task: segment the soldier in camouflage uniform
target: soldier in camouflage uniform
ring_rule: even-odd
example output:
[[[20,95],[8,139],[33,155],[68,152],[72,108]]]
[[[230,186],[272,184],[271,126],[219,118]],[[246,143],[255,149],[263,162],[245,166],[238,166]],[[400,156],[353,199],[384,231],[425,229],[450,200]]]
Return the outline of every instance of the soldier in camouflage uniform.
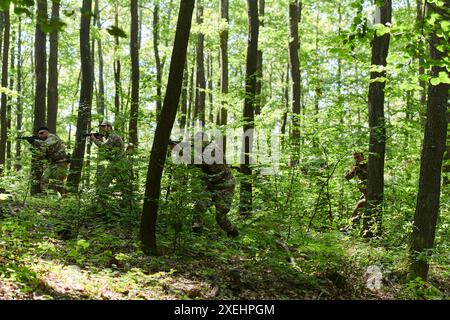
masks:
[[[66,153],[64,144],[60,138],[57,135],[50,133],[48,127],[42,127],[38,129],[38,135],[39,139],[36,139],[31,143],[33,147],[38,148],[43,156],[47,161],[47,165],[41,177],[40,184],[41,190],[44,191],[51,189],[61,194],[65,194],[64,183],[67,178],[68,164],[68,158]]]
[[[354,152],[353,156],[355,163],[352,169],[345,174],[345,179],[350,180],[356,176],[359,179],[358,184],[358,188],[361,193],[360,197],[353,211],[352,218],[352,227],[355,228],[358,224],[361,218],[361,212],[364,210],[366,202],[367,182],[367,163],[364,158],[363,154],[359,152]]]
[[[99,149],[98,155],[99,161],[97,169],[97,187],[102,194],[107,190],[115,177],[119,188],[123,198],[129,183],[127,175],[127,165],[124,152],[124,144],[122,139],[118,134],[114,132],[111,122],[107,121],[103,121],[100,125],[100,132],[106,136],[97,139],[94,134],[90,136],[91,141],[95,143]]]
[[[194,232],[200,232],[202,229],[202,216],[210,206],[215,205],[216,213],[215,217],[218,224],[227,234],[230,237],[236,237],[240,234],[235,226],[229,221],[227,215],[231,208],[235,186],[235,180],[230,168],[223,160],[222,164],[216,163],[208,164],[203,160],[201,164],[195,164],[193,165],[201,170],[202,187],[204,192],[205,197],[197,200],[194,207],[192,228]],[[172,150],[178,143],[174,141],[170,140],[168,144]],[[216,145],[209,144],[209,146],[213,146],[214,150],[219,150]],[[205,145],[204,143],[203,148],[204,150]]]

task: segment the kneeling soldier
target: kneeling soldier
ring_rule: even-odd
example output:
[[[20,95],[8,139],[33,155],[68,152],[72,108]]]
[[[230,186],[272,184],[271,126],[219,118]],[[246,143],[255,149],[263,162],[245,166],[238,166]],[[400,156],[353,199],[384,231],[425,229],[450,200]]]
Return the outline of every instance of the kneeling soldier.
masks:
[[[52,189],[61,194],[65,194],[64,183],[67,178],[68,160],[64,144],[60,138],[55,134],[50,133],[48,127],[40,127],[38,130],[38,139],[31,140],[30,142],[33,147],[40,149],[44,158],[47,160],[47,165],[40,179],[40,186],[42,191],[46,191],[48,189]]]

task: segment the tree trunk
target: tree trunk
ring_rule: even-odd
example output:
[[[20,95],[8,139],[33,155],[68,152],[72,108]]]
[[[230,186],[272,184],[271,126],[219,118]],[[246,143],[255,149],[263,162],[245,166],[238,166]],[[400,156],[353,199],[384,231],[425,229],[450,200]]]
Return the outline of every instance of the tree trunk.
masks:
[[[185,63],[191,25],[192,16],[195,2],[194,0],[185,0],[180,2],[180,7],[170,67],[168,83],[163,106],[161,112],[161,118],[157,125],[153,142],[147,174],[146,186],[140,231],[143,250],[146,254],[157,254],[156,235],[156,226],[161,184],[161,179],[167,152],[167,146],[170,135],[176,116],[182,86],[183,76],[183,71]]]
[[[187,125],[188,127],[193,124],[194,120],[193,114],[194,108],[194,97],[195,93],[194,80],[194,66],[191,67],[191,68],[189,84],[189,92],[187,118]]]
[[[35,35],[35,45],[34,49],[35,53],[35,61],[34,65],[35,69],[35,90],[34,115],[33,132],[36,132],[38,128],[45,125],[46,119],[46,83],[47,73],[46,34],[41,27],[41,23],[45,23],[47,20],[47,0],[37,0],[37,9],[36,18],[37,16]],[[31,194],[36,194],[40,192],[40,180],[43,170],[41,156],[34,151],[31,164],[32,178]]]
[[[156,70],[156,94],[157,98],[156,103],[156,112],[157,122],[160,118],[160,114],[162,106],[162,67],[160,58],[159,53],[159,11],[160,5],[159,0],[156,0],[154,4],[153,19],[153,45],[155,58]]]
[[[81,85],[79,105],[77,121],[76,136],[75,144],[70,166],[70,174],[68,178],[68,183],[73,191],[77,191],[80,183],[86,144],[86,139],[83,138],[82,134],[86,132],[89,126],[91,111],[93,88],[92,67],[90,41],[90,21],[91,17],[90,13],[92,9],[92,0],[83,0],[82,12],[84,12],[81,17],[80,28],[80,48],[81,70]]]
[[[47,110],[47,126],[50,130],[50,132],[56,133],[57,120],[58,104],[58,28],[54,28],[50,34],[50,48],[48,66],[48,73]],[[60,0],[52,0],[52,14],[51,19],[54,23],[59,21]]]
[[[220,115],[220,125],[224,127],[224,130],[227,124],[227,120],[228,116],[227,111],[227,98],[229,87],[229,78],[228,55],[228,49],[229,25],[228,27],[229,19],[229,0],[220,0],[221,14],[221,18],[227,22],[227,26],[221,31],[220,36],[220,45],[221,79],[221,91],[222,97]],[[223,152],[224,158],[226,155],[226,137],[224,134],[223,141]]]
[[[433,248],[437,221],[439,213],[439,205],[442,164],[446,141],[447,127],[447,119],[449,91],[449,84],[441,83],[434,85],[428,83],[428,96],[426,122],[421,160],[419,185],[412,237],[409,255],[410,260],[409,271],[409,278],[412,279],[419,277],[426,280],[428,275],[429,265],[428,260],[431,254]],[[437,50],[437,46],[448,44],[445,40],[437,36],[437,29],[439,31],[442,17],[438,18],[431,32],[429,43],[430,56],[432,61],[441,61],[448,56],[448,50],[444,49],[445,53]],[[433,65],[432,70],[432,77],[437,77],[440,72],[449,73],[444,66]],[[435,14],[443,8],[436,8],[436,4],[427,3],[427,9],[429,14]],[[450,7],[450,0],[446,0],[444,5],[447,11]]]
[[[4,12],[4,27],[3,42],[2,65],[2,73],[1,86],[7,89],[8,85],[8,70],[9,54],[10,32],[10,5]],[[0,124],[1,124],[0,139],[0,175],[2,174],[6,164],[6,155],[7,133],[7,96],[5,92],[2,92],[1,97]]]
[[[210,53],[207,57],[207,76],[208,82],[207,80],[208,93],[209,113],[208,118],[210,123],[214,123],[213,110],[213,79],[212,81],[213,73],[213,68],[211,55]]]
[[[10,62],[11,70],[9,73],[9,89],[14,91],[15,56],[15,51],[14,47],[15,39],[15,34],[13,30],[10,41],[11,45],[10,52]],[[12,110],[13,98],[9,97],[7,100],[7,130],[8,134],[11,130]],[[12,151],[11,153],[11,139],[7,139],[6,148],[6,168],[9,172],[11,168]]]
[[[105,116],[105,99],[104,76],[104,70],[103,51],[101,37],[98,37],[97,41],[98,51],[98,84],[97,107],[97,113],[104,118]],[[97,27],[100,31],[101,27],[100,17],[99,4],[99,0],[95,0],[95,7],[94,12],[96,17]]]
[[[384,70],[380,72],[371,72],[371,82],[369,86],[368,103],[370,136],[369,147],[368,170],[367,195],[366,211],[363,220],[364,237],[381,236],[382,206],[384,194],[384,168],[386,133],[384,113],[384,105],[385,97],[384,92],[386,72]],[[380,37],[375,34],[372,44],[372,52],[371,65],[386,67],[386,59],[388,54],[390,35],[391,34],[387,33]],[[385,0],[383,7],[377,7],[377,14],[380,18],[377,22],[384,25],[391,22],[392,8],[391,0]]]
[[[288,111],[290,106],[289,95],[289,77],[290,67],[288,63],[285,74],[286,78],[285,79],[282,73],[282,82],[284,82],[284,93],[283,97],[284,97],[285,110],[283,114],[282,124],[281,128],[281,132],[283,135],[286,134],[287,119]]]
[[[19,16],[17,47],[17,75],[16,90],[18,94],[17,99],[16,124],[16,131],[21,133],[22,127],[23,108],[22,101],[22,59],[22,24],[21,19]],[[21,145],[20,141],[16,141],[16,145],[15,156],[16,160],[15,167],[18,172],[22,168],[21,161]]]
[[[121,133],[123,129],[123,122],[121,118],[121,96],[122,92],[121,79],[121,64],[120,59],[117,54],[119,50],[119,37],[117,34],[115,37],[115,46],[114,50],[116,58],[114,60],[114,68],[115,90],[115,115],[116,129]],[[116,1],[115,8],[115,27],[119,29],[119,13],[118,4]]]
[[[263,52],[260,48],[258,51],[257,58],[257,74],[255,94],[256,95],[255,114],[256,115],[260,115],[261,111],[261,108],[263,104],[262,90],[262,86],[263,80],[262,82],[263,74]],[[265,4],[265,0],[259,0],[259,10],[260,26],[264,28],[264,20]]]
[[[297,164],[299,158],[300,136],[300,132],[301,94],[300,61],[299,63],[298,51],[300,46],[299,41],[298,28],[302,5],[302,3],[297,0],[291,0],[289,4],[289,32],[290,38],[288,50],[289,52],[289,58],[291,81],[292,107],[292,136],[293,152],[291,156],[291,167]]]
[[[185,64],[183,82],[181,98],[181,110],[180,125],[180,129],[184,130],[186,126],[187,115],[188,93],[188,82],[189,76],[187,62]]]
[[[139,31],[138,2],[137,0],[131,0],[131,18],[130,41],[131,70],[132,85],[131,90],[131,106],[130,110],[129,133],[129,141],[137,147],[138,141],[138,121],[139,99],[139,81],[140,77],[139,66],[139,45],[138,36]]]
[[[421,106],[420,110],[421,122],[423,127],[425,126],[426,96],[426,81],[422,80],[419,80],[419,85],[423,90],[420,91],[420,106]],[[422,30],[419,32],[423,33],[424,23],[423,14],[424,16],[424,9],[423,0],[417,0],[416,22],[419,30]],[[419,75],[425,75],[424,59],[422,56],[424,53],[424,49],[425,43],[419,38],[420,43],[419,48]]]
[[[206,85],[204,65],[204,37],[203,33],[199,30],[197,37],[196,62],[196,87],[195,104],[194,119],[200,121],[202,128],[205,124],[205,106],[206,98],[205,89]],[[197,14],[196,21],[200,26],[203,22],[203,5],[202,0],[199,0],[197,4]]]
[[[341,92],[342,80],[342,62],[340,56],[339,56],[337,60],[338,67],[337,70],[338,83],[337,84],[337,103],[339,110],[338,108],[340,115],[340,124],[344,126],[344,120],[346,116],[346,114],[343,103],[342,98]],[[342,11],[341,4],[340,2],[338,5],[338,37],[342,36],[341,35]]]
[[[240,188],[240,213],[245,216],[250,215],[252,208],[252,170],[250,166],[252,162],[253,137],[254,119],[254,112],[256,85],[257,62],[259,26],[258,15],[258,0],[247,0],[248,8],[248,44],[247,49],[245,86],[246,90],[243,112],[243,133],[242,150],[240,172],[246,177],[241,181]]]

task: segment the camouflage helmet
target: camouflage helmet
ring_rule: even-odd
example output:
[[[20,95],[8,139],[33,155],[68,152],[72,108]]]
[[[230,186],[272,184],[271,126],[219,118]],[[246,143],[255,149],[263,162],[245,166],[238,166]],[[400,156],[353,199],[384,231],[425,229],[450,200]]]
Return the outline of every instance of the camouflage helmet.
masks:
[[[104,120],[100,125],[101,126],[108,126],[112,128],[112,123],[108,121]]]

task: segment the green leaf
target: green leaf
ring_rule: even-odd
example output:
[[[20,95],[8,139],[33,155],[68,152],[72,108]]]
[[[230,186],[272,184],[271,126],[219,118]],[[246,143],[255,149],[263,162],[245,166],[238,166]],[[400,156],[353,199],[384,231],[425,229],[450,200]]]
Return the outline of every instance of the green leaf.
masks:
[[[106,30],[110,35],[119,37],[123,38],[127,38],[127,35],[124,30],[118,27],[115,26],[111,26],[106,29]]]
[[[378,77],[373,79],[372,80],[371,78],[370,83],[379,82],[381,83],[386,82],[387,78],[385,77]]]
[[[69,10],[71,11],[67,10],[63,10],[63,14],[67,17],[70,17],[74,15],[75,14],[75,10]]]
[[[438,77],[434,77],[436,78],[432,78],[430,81],[431,85],[435,86],[439,85],[441,81],[440,80]]]

